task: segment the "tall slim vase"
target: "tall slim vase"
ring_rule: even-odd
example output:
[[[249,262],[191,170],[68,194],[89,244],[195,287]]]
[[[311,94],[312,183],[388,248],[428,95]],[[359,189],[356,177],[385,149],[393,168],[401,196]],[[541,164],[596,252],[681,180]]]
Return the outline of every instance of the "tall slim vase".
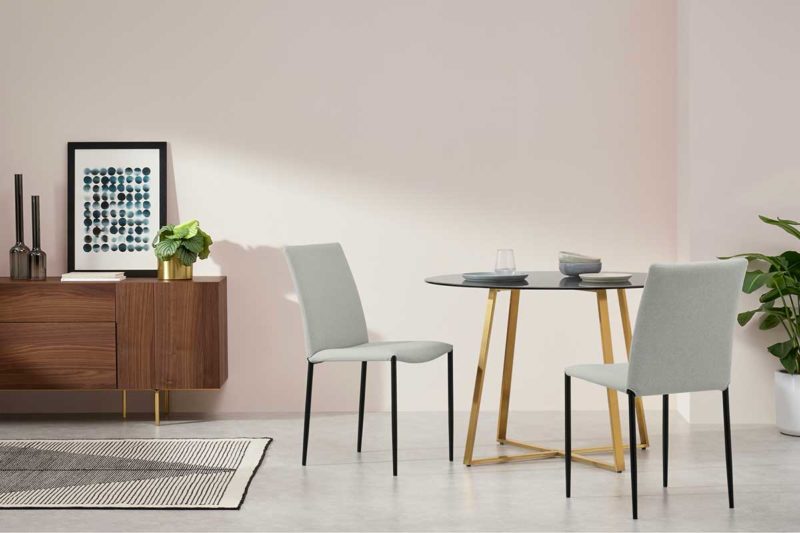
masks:
[[[40,197],[37,195],[32,197],[32,231],[33,247],[30,253],[29,259],[30,271],[30,279],[41,281],[46,280],[47,276],[46,265],[47,255],[41,248],[40,213]]]
[[[10,266],[10,277],[15,280],[30,279],[30,271],[29,260],[30,250],[24,243],[23,204],[22,206],[23,194],[23,178],[22,174],[15,174],[15,206],[16,228],[16,242],[9,252]]]

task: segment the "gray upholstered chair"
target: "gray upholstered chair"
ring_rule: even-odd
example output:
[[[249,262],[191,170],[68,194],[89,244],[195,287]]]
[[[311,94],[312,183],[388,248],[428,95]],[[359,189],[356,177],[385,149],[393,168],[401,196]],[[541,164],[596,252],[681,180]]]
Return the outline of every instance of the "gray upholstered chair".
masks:
[[[716,390],[722,391],[726,463],[729,507],[734,508],[728,387],[730,380],[732,341],[738,300],[747,264],[745,259],[730,260],[679,264],[658,264],[651,266],[639,308],[631,349],[630,362],[617,364],[584,364],[568,367],[565,371],[565,438],[566,496],[570,498],[571,478],[571,378],[575,377],[609,388],[628,393],[632,504],[633,519],[638,517],[637,506],[636,420],[634,405],[636,396],[663,395],[663,486],[667,487],[668,433],[668,394]]]
[[[423,363],[448,354],[448,409],[449,459],[453,462],[453,347],[448,343],[430,341],[369,342],[367,328],[359,294],[345,255],[339,243],[298,246],[287,246],[285,250],[298,295],[303,318],[308,362],[302,464],[306,466],[314,365],[327,362],[350,361],[361,361],[361,379],[359,405],[357,451],[361,453],[367,366],[368,362],[391,362],[391,409],[392,433],[393,475],[397,476],[397,362]]]

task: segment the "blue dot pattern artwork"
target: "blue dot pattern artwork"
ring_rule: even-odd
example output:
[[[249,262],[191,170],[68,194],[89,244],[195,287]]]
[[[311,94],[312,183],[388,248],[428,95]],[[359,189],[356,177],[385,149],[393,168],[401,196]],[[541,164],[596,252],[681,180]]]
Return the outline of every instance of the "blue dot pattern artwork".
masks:
[[[83,174],[83,251],[89,253],[105,253],[140,252],[148,249],[151,236],[149,224],[152,206],[150,195],[151,185],[151,169],[147,167],[110,167],[85,168]]]

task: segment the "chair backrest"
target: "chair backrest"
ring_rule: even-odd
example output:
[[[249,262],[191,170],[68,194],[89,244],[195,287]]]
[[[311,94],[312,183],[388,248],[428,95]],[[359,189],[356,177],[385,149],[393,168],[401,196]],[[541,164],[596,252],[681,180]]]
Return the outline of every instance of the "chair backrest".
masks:
[[[747,265],[745,258],[727,260],[678,264],[654,264],[650,268],[639,308],[632,344],[627,387],[638,395],[668,394],[708,390],[725,390],[730,382],[732,342],[738,301]]]
[[[362,306],[357,287],[343,250],[339,243],[297,246],[288,246],[284,249],[296,288],[303,318],[307,352],[307,358],[324,349],[350,347],[368,342],[368,334]]]

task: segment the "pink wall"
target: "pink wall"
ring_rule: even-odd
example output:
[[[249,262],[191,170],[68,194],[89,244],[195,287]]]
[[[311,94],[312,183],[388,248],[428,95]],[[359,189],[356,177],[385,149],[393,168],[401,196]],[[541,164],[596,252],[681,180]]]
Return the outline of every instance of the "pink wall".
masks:
[[[795,219],[800,215],[800,152],[797,139],[800,132],[800,71],[797,66],[800,49],[800,3],[787,0],[706,0],[680,2],[680,106],[679,197],[680,246],[684,259],[701,260],[734,253],[756,251],[775,253],[798,248],[798,240],[757,220],[759,214]],[[765,349],[778,339],[779,331],[761,332],[754,326],[743,329],[737,328],[731,389],[732,415],[736,422],[769,422],[774,421],[773,372],[781,366]],[[691,404],[682,409],[694,422],[707,422],[722,419],[718,394],[692,394]],[[756,297],[742,297],[742,310],[757,307]]]
[[[440,338],[456,345],[456,408],[468,409],[485,295],[481,292],[426,286],[422,278],[433,274],[491,268],[496,247],[514,247],[521,269],[553,269],[560,248],[602,255],[608,270],[644,270],[653,261],[673,260],[676,248],[676,7],[673,1],[338,1],[135,1],[0,1],[0,242],[12,244],[12,174],[25,172],[27,193],[43,195],[43,240],[54,276],[65,270],[66,142],[82,140],[165,140],[170,142],[170,219],[198,218],[216,240],[210,260],[197,266],[196,272],[229,275],[230,379],[222,393],[175,395],[178,410],[296,411],[302,408],[305,373],[300,319],[281,245],[340,240],[347,251],[362,294],[373,338]],[[522,301],[513,410],[560,409],[563,365],[601,360],[594,297],[578,293],[526,295]],[[108,393],[16,393],[0,395],[0,411],[115,410],[118,396]],[[445,363],[400,368],[400,407],[409,410],[445,410]],[[356,407],[357,364],[319,369],[315,409],[351,410]],[[502,332],[498,327],[491,355],[485,397],[488,410],[497,406]],[[370,376],[369,408],[386,407],[387,374],[376,365]],[[576,392],[577,409],[603,407],[603,391],[588,387]],[[505,320],[505,296],[496,320]],[[149,410],[150,399],[142,397],[138,406]]]

